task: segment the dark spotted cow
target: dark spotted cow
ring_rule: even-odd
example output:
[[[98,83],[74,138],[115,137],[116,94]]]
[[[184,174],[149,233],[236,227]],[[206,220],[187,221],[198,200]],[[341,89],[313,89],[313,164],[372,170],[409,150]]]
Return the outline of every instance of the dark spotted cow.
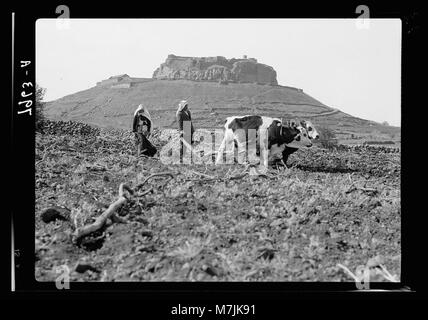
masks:
[[[253,115],[248,115],[239,117],[227,117],[225,124],[225,130],[224,137],[219,148],[216,160],[216,165],[222,161],[225,148],[235,141],[242,150],[246,151],[246,142],[250,143],[257,139],[257,135],[259,136],[261,163],[267,168],[268,164],[274,160],[282,157],[282,153],[287,145],[293,148],[310,147],[312,144],[305,129],[300,125],[284,125],[280,119]],[[250,137],[249,130],[253,130],[257,134]]]

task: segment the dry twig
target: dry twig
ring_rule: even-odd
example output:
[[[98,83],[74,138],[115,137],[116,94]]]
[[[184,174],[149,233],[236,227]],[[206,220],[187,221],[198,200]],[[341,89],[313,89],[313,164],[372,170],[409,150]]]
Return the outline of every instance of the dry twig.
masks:
[[[359,190],[365,192],[370,192],[374,194],[378,193],[378,190],[376,189],[370,188],[356,187],[352,187],[354,188],[350,188],[344,193],[348,194],[354,191]]]
[[[204,173],[199,172],[189,169],[185,169],[188,171],[197,175],[210,179],[214,179],[215,177],[208,175]]]

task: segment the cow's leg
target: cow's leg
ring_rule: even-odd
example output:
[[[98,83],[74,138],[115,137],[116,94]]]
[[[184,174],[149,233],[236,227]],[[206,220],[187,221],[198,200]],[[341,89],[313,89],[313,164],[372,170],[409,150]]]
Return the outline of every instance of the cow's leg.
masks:
[[[224,137],[221,143],[216,157],[216,161],[215,163],[216,165],[221,163],[223,159],[223,154],[225,150],[226,146],[233,142],[233,134],[227,130],[226,129]]]
[[[237,150],[237,161],[239,164],[243,164],[246,157],[247,141],[246,135],[246,131],[242,129],[239,129],[234,132],[236,142],[235,147]]]
[[[280,161],[284,168],[287,169],[288,169],[288,167],[282,158]]]
[[[246,143],[244,142],[240,142],[238,139],[237,144],[237,153],[238,159],[237,157],[238,164],[242,164],[245,162],[246,154]]]
[[[289,154],[285,154],[285,156],[283,152],[283,158],[281,159],[281,163],[283,164],[285,168],[288,168],[287,163],[287,159],[288,161]]]
[[[223,155],[226,143],[226,139],[227,139],[226,135],[225,135],[222,141],[218,150],[215,163],[216,165],[220,163],[220,162],[223,158]]]
[[[286,164],[288,160],[289,156],[289,154],[284,154],[283,152],[283,157],[282,161]]]
[[[282,153],[282,161],[287,168],[288,168],[287,163],[289,156],[298,150],[299,149],[295,148],[286,147]]]
[[[249,164],[254,164],[260,161],[260,160],[257,156],[257,130],[255,129],[249,129],[248,132],[248,155],[247,159]]]
[[[268,169],[268,159],[269,155],[268,144],[268,133],[266,129],[260,129],[259,138],[260,136],[260,166],[263,166],[265,171],[266,170]]]

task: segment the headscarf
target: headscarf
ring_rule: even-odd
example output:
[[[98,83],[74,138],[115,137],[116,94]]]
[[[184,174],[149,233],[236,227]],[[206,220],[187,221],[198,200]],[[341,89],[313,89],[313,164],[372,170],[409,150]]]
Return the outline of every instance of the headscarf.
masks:
[[[152,122],[150,114],[146,106],[143,106],[141,103],[137,108],[134,113],[134,117],[139,113],[146,117],[151,122]]]
[[[149,123],[150,131],[152,127],[152,122],[150,114],[147,108],[141,104],[137,107],[137,108],[134,113],[132,128],[133,132],[137,132],[138,122],[139,115],[141,115],[148,119]]]
[[[178,115],[188,104],[189,103],[185,100],[181,100],[178,106],[178,108],[176,114],[177,118],[178,116]]]

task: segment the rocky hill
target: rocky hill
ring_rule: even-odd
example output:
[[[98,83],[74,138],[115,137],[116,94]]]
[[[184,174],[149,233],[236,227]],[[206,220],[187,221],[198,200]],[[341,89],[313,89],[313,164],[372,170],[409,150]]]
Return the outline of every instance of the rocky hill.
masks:
[[[227,59],[221,56],[213,57],[182,57],[173,55],[169,55],[164,63],[154,71],[153,78],[158,79],[167,79],[171,80],[182,79],[201,81],[218,81],[244,83],[252,83],[277,85],[276,72],[272,67],[264,64],[258,63],[256,59],[245,57],[241,59]]]
[[[307,94],[302,89],[278,85],[275,71],[271,67],[260,64],[254,59],[227,59],[222,57],[204,58],[178,57],[171,55],[154,73],[152,78],[135,78],[126,74],[116,76],[100,81],[93,87],[47,103],[45,110],[48,118],[53,120],[76,121],[103,127],[130,129],[134,110],[140,104],[146,105],[150,110],[155,127],[166,128],[176,128],[175,113],[179,101],[185,99],[189,101],[189,105],[196,128],[222,128],[226,116],[256,114],[288,119],[293,118],[301,118],[313,121],[316,126],[327,127],[335,132],[339,139],[348,143],[361,143],[365,141],[387,140],[400,141],[400,128],[384,125],[371,121],[358,118],[326,105]]]

